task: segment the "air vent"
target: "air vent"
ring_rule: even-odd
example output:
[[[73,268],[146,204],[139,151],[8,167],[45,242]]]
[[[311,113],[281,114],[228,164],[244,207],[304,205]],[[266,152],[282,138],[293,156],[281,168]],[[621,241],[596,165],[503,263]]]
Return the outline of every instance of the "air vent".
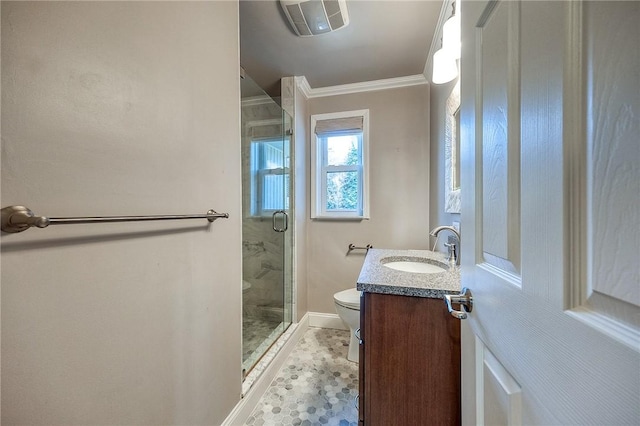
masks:
[[[280,0],[281,5],[292,27],[296,34],[302,37],[312,36],[331,32],[347,26],[349,22],[346,0]]]

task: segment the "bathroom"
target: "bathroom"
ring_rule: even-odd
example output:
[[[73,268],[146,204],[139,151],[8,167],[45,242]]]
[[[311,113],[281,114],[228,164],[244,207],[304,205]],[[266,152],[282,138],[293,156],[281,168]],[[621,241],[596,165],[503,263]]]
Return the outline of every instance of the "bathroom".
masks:
[[[25,205],[38,214],[64,217],[203,213],[210,209],[230,215],[207,225],[197,221],[102,224],[53,227],[2,236],[2,424],[222,424],[243,398],[242,336],[243,289],[243,234],[239,25],[240,6],[234,1],[214,2],[2,2],[2,206]],[[304,138],[295,139],[293,228],[294,257],[291,322],[315,327],[339,327],[332,295],[355,285],[365,257],[362,249],[348,253],[349,243],[392,249],[430,249],[435,240],[428,233],[435,226],[461,220],[461,215],[446,213],[444,187],[446,103],[454,86],[454,81],[441,85],[425,84],[304,99],[304,89],[295,84],[295,128],[308,132],[310,115],[367,108],[370,112],[371,218],[363,221],[330,222],[310,219],[308,151]],[[623,401],[638,395],[634,382]]]

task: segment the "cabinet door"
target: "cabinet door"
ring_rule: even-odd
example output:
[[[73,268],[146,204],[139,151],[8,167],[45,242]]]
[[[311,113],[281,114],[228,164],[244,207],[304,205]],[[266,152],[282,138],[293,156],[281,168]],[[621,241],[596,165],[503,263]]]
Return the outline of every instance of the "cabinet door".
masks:
[[[364,356],[361,360],[364,373],[365,424],[369,426],[398,424],[410,426],[431,424],[444,425],[456,425],[460,423],[460,323],[448,314],[442,299],[435,299],[365,293],[363,308],[364,324]]]

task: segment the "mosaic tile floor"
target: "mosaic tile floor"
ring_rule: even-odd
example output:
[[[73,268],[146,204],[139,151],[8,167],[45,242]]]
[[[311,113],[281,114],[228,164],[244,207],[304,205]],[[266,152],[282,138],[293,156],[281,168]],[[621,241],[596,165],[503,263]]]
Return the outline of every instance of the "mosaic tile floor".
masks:
[[[346,360],[349,341],[348,331],[314,328],[309,328],[298,343],[248,419],[246,425],[254,426],[269,425],[288,425],[314,426],[319,425],[342,426],[357,426],[357,411],[355,407],[355,398],[358,393],[358,364]]]

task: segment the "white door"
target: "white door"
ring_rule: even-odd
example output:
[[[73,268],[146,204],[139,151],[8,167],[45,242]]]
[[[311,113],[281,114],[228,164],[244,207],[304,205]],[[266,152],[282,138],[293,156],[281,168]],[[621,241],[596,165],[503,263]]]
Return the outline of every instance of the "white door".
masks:
[[[471,289],[474,299],[473,310],[463,322],[463,423],[468,424],[594,424],[603,425],[640,424],[640,49],[640,2],[571,2],[463,1],[461,9],[463,30],[461,135],[462,139],[462,285]]]

